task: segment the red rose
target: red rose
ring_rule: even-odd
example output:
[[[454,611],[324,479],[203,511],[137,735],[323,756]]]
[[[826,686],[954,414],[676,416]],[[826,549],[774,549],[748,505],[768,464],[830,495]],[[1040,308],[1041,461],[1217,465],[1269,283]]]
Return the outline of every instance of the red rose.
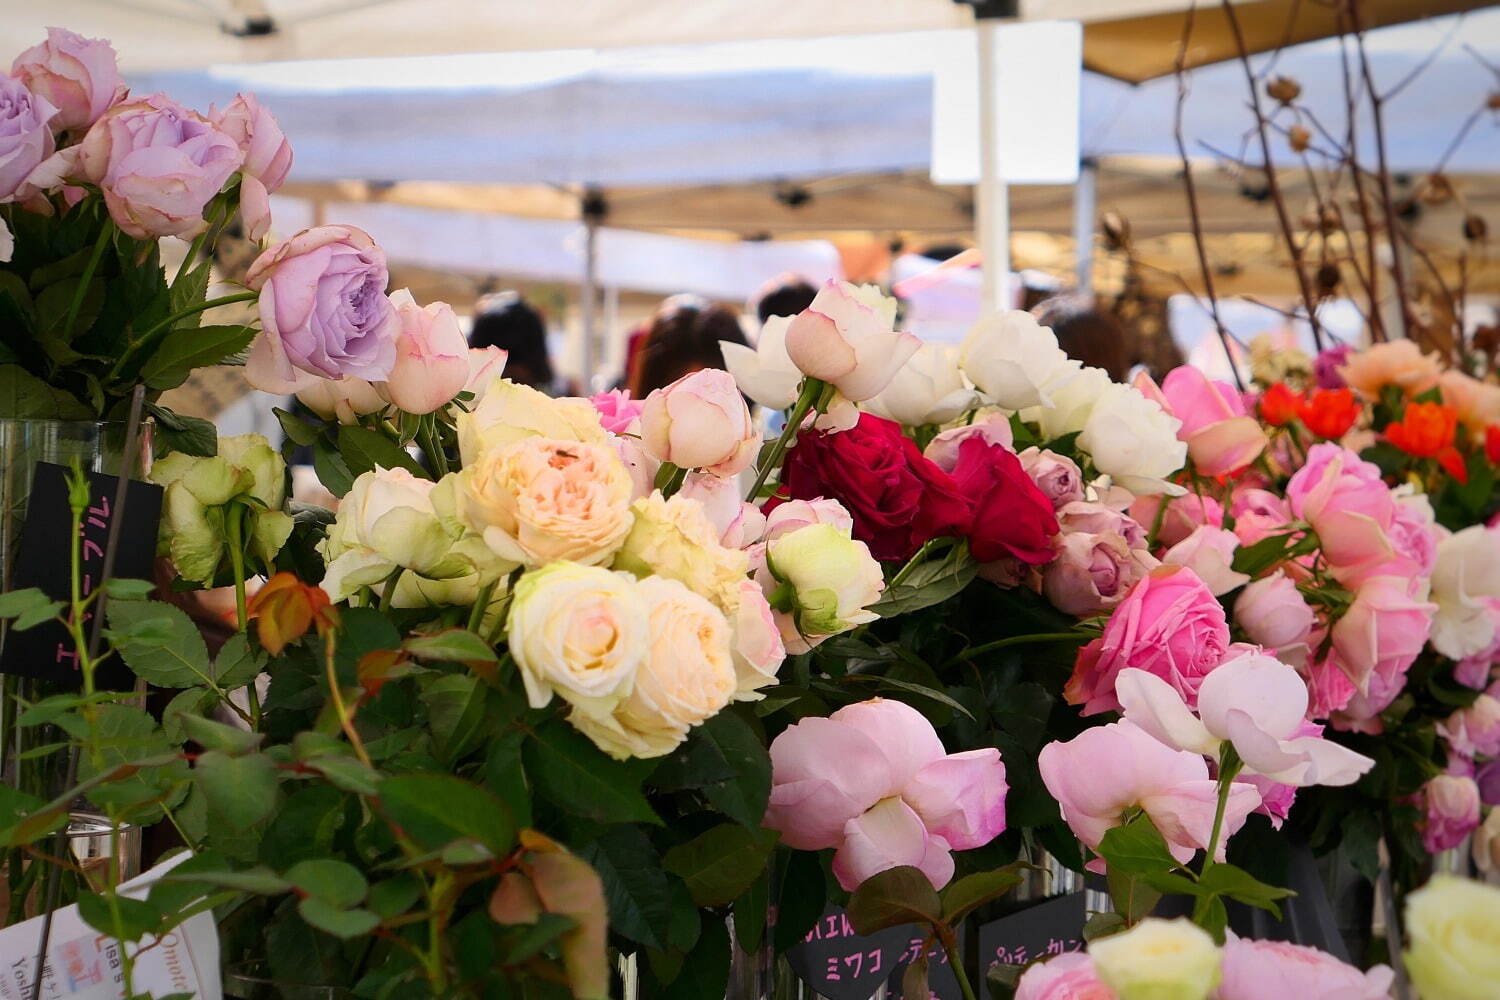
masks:
[[[787,499],[813,500],[822,496],[840,501],[853,517],[853,537],[867,543],[874,557],[881,560],[906,560],[932,537],[963,535],[971,524],[971,506],[952,478],[922,454],[893,421],[862,412],[855,427],[840,433],[802,432],[783,463],[781,493]]]
[[[1056,554],[1050,540],[1060,531],[1052,504],[1036,486],[1014,453],[1001,445],[991,444],[976,436],[962,442],[952,476],[961,493],[973,506],[973,521],[970,527],[971,552],[978,563],[989,563],[1008,556],[1031,565],[1039,565],[1051,561]]]

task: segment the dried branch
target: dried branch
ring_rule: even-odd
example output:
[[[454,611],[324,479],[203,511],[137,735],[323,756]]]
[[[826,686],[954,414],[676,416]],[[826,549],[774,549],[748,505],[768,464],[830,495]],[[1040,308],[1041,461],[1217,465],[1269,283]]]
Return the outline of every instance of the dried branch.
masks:
[[[1364,231],[1367,260],[1365,285],[1369,298],[1368,316],[1372,340],[1382,342],[1388,339],[1379,299],[1379,267],[1375,237],[1377,231],[1364,188],[1361,170],[1357,161],[1356,125],[1358,113],[1358,96],[1355,80],[1351,71],[1344,35],[1344,15],[1341,8],[1339,45],[1346,106],[1346,120],[1348,157],[1347,162],[1355,191],[1355,202],[1359,210]]]

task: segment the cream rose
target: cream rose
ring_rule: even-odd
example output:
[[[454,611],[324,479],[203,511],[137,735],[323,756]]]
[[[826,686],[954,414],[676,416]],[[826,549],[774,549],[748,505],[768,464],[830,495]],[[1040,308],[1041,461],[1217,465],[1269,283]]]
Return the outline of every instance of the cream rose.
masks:
[[[1029,312],[1012,310],[994,312],[982,318],[968,331],[960,348],[959,363],[963,371],[991,402],[1011,411],[1036,406],[1050,406],[1053,394],[1075,376],[1081,366],[1062,351],[1051,329],[1041,326]]]
[[[1166,920],[1147,917],[1130,930],[1091,942],[1089,949],[1098,977],[1113,990],[1118,1000],[1206,1000],[1220,980],[1220,955],[1210,934],[1185,919]]]
[[[1181,422],[1166,413],[1161,406],[1130,386],[1109,383],[1096,400],[1078,437],[1078,446],[1090,455],[1097,470],[1111,476],[1115,482],[1138,495],[1166,494],[1179,495],[1186,491],[1168,482],[1167,478],[1183,467],[1188,447],[1176,437]]]
[[[458,474],[457,509],[461,522],[481,535],[487,545],[500,557],[528,566],[538,566],[556,560],[569,560],[588,565],[607,563],[631,528],[631,479],[621,460],[607,443],[593,444],[531,436],[507,447],[489,450]]]
[[[615,557],[614,568],[630,572],[642,578],[654,575],[679,581],[692,591],[710,600],[725,614],[732,614],[738,606],[738,590],[749,569],[749,557],[742,551],[726,548],[699,502],[680,496],[664,499],[659,491],[631,504],[633,521],[628,534]]]
[[[471,412],[457,414],[456,425],[461,457],[466,466],[475,463],[483,453],[503,448],[531,437],[599,444],[605,443],[605,431],[594,408],[587,400],[572,398],[554,399],[533,388],[501,378],[494,380],[480,393],[482,397]]]
[[[1438,874],[1421,889],[1408,895],[1405,911],[1408,946],[1405,957],[1407,971],[1423,1000],[1485,1000],[1492,997],[1500,977],[1500,888],[1450,876]]]
[[[641,598],[649,608],[649,649],[637,673],[632,691],[618,703],[611,715],[602,718],[574,710],[568,719],[606,753],[617,758],[664,756],[686,739],[689,730],[717,714],[734,696],[737,684],[731,651],[731,629],[723,614],[715,606],[677,581],[651,576],[635,584]]]
[[[878,618],[877,614],[866,609],[878,600],[885,584],[880,565],[870,554],[864,542],[852,539],[848,532],[828,524],[811,524],[765,543],[764,566],[757,570],[757,578],[774,612],[788,652],[802,653],[828,638]]]
[[[1113,384],[1106,371],[1098,368],[1084,367],[1073,377],[1051,392],[1050,405],[1030,408],[1022,413],[1022,418],[1039,423],[1044,440],[1050,441],[1071,433],[1082,431],[1096,403]]]
[[[906,425],[944,424],[954,420],[977,404],[978,395],[966,381],[958,366],[958,348],[953,345],[926,343],[921,346],[904,367],[898,370],[888,385],[865,403],[865,408],[876,414]]]
[[[633,688],[637,671],[645,659],[650,641],[647,604],[643,593],[630,577],[595,566],[559,561],[524,574],[516,585],[507,620],[510,651],[518,666],[532,708],[547,706],[554,694],[572,704],[575,723],[580,714],[606,718]]]
[[[1437,605],[1430,642],[1444,656],[1457,660],[1475,654],[1489,646],[1495,634],[1495,620],[1490,610],[1490,601],[1500,597],[1500,536],[1483,525],[1472,525],[1438,542],[1434,569],[1431,579],[1431,598]]]

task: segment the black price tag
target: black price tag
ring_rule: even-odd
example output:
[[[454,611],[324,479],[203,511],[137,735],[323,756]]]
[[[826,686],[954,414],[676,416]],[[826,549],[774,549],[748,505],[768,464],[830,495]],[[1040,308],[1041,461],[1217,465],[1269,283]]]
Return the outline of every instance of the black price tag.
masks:
[[[890,928],[868,937],[856,934],[843,908],[831,906],[802,942],[785,952],[788,963],[799,978],[819,994],[832,1000],[867,1000],[894,972],[916,933],[912,926]]]
[[[1080,891],[1035,904],[1010,915],[981,926],[979,930],[980,976],[995,964],[1020,965],[1034,960],[1084,948],[1083,929],[1086,919],[1084,894]]]
[[[70,538],[72,519],[66,478],[70,470],[58,464],[37,463],[12,575],[12,589],[36,587],[55,600],[69,601],[71,586]],[[0,656],[0,673],[38,678],[75,687],[81,685],[77,653],[66,628],[51,621],[24,631],[7,630]],[[113,571],[115,578],[152,579],[163,490],[152,483],[129,482]],[[81,591],[85,597],[102,584],[104,556],[111,525],[117,514],[114,508],[118,477],[89,472],[90,501],[82,521],[79,538]],[[96,678],[99,688],[123,691],[133,685],[133,674],[114,658],[101,665]],[[93,626],[92,617],[85,624],[85,635]]]

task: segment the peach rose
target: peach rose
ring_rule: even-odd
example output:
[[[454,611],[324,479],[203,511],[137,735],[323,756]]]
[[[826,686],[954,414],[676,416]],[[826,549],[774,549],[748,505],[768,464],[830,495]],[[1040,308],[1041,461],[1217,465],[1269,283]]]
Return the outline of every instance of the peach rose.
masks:
[[[1376,401],[1385,385],[1397,385],[1409,395],[1415,395],[1427,390],[1438,382],[1441,366],[1435,356],[1423,354],[1414,341],[1402,339],[1374,345],[1349,357],[1346,363],[1337,370],[1347,384],[1367,400]]]

